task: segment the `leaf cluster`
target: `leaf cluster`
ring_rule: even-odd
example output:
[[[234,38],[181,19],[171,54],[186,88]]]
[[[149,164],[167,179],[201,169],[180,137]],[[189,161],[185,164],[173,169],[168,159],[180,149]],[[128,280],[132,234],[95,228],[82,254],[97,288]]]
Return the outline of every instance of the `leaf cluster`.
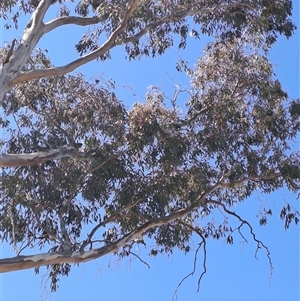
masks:
[[[101,244],[107,244],[115,241],[150,220],[164,217],[182,210],[187,210],[187,223],[193,225],[205,212],[211,214],[210,198],[231,206],[246,199],[257,189],[267,193],[277,189],[286,183],[289,188],[295,191],[299,189],[299,167],[296,153],[293,158],[286,155],[290,150],[290,142],[299,130],[298,102],[294,101],[289,105],[287,96],[276,79],[266,56],[245,39],[237,38],[228,42],[219,40],[207,46],[205,54],[190,72],[191,86],[185,115],[180,114],[176,106],[168,108],[165,94],[157,87],[150,87],[144,103],[137,103],[128,112],[113,92],[101,87],[101,79],[94,84],[86,82],[82,75],[63,76],[37,80],[12,89],[3,100],[2,107],[7,118],[1,120],[8,139],[2,139],[4,150],[11,153],[32,152],[81,142],[83,146],[82,150],[90,156],[90,162],[67,159],[48,162],[39,166],[23,167],[5,170],[2,177],[1,211],[0,226],[2,239],[16,245],[20,243],[43,248],[50,245],[53,250],[64,250],[60,218],[62,217],[73,249],[78,250],[83,242],[82,238],[85,225],[90,223],[103,225]],[[175,222],[149,231],[148,236],[154,239],[163,252],[171,252],[175,246],[187,251],[192,230]],[[207,237],[221,238],[228,230],[214,229],[215,225],[207,223]],[[220,189],[212,189],[217,182]]]
[[[188,253],[191,249],[193,232],[204,240],[208,238],[223,239],[232,245],[234,233],[245,224],[249,226],[255,241],[260,245],[248,223],[228,208],[246,200],[255,191],[269,193],[285,185],[293,192],[299,191],[299,153],[293,151],[293,141],[299,132],[299,100],[291,101],[276,78],[266,52],[279,33],[289,37],[295,28],[289,18],[291,14],[291,1],[246,0],[156,1],[147,0],[140,2],[130,17],[124,30],[114,44],[123,45],[129,59],[162,54],[177,41],[180,48],[185,48],[190,31],[196,38],[204,33],[217,38],[205,48],[205,55],[197,60],[194,68],[188,68],[183,60],[177,67],[187,71],[191,84],[189,89],[176,91],[172,102],[159,87],[149,87],[144,103],[136,103],[129,109],[119,100],[113,89],[109,89],[101,77],[94,82],[87,82],[82,74],[43,78],[13,87],[5,96],[1,104],[4,116],[0,118],[3,134],[0,144],[3,151],[16,154],[33,152],[61,147],[67,145],[82,149],[88,159],[79,161],[68,158],[52,161],[36,166],[22,166],[12,169],[4,169],[1,179],[0,212],[0,238],[11,244],[18,254],[25,248],[37,248],[49,251],[81,251],[109,247],[145,227],[143,235],[155,242],[148,254],[171,253],[175,247]],[[75,47],[81,55],[98,48],[100,35],[110,36],[126,15],[128,1],[115,1],[82,0],[76,4],[75,13],[83,17],[97,14],[101,20],[94,30],[88,31]],[[22,71],[51,68],[51,62],[43,50],[36,49]],[[57,276],[69,274],[69,264],[56,264],[49,267],[53,291],[57,288]],[[287,229],[293,219],[297,224],[299,214],[286,205],[280,215]],[[238,219],[241,226],[233,230],[226,215],[218,224],[213,216],[217,208]],[[30,13],[39,5],[37,1],[22,0],[20,6],[23,13]],[[126,242],[117,253],[121,257],[130,255],[130,250],[134,243],[141,242],[138,238]],[[259,216],[261,225],[265,225],[272,211],[265,209]],[[3,12],[5,19],[17,2],[8,1]],[[61,15],[70,15],[64,1],[60,1]],[[186,106],[180,111],[179,94],[186,99]],[[0,50],[3,58],[9,52],[10,44]],[[100,59],[107,59],[110,52],[106,52]]]
[[[290,18],[292,13],[292,0],[279,1],[267,0],[249,0],[245,1],[219,0],[203,0],[199,1],[179,0],[158,1],[148,0],[140,2],[128,21],[125,29],[118,38],[117,43],[125,45],[128,59],[135,59],[144,56],[154,56],[162,54],[176,43],[179,48],[186,48],[187,40],[190,32],[193,37],[198,38],[202,35],[214,36],[219,35],[225,40],[229,40],[235,37],[241,37],[244,32],[263,35],[270,46],[277,40],[278,33],[290,37],[296,28]],[[91,30],[89,29],[74,47],[81,55],[94,50],[101,45],[103,37],[108,38],[119,25],[128,7],[128,1],[109,0],[104,1],[94,0],[81,0],[76,2],[74,9],[75,15],[85,17],[98,15],[100,22]],[[20,10],[14,11],[18,1],[7,1],[3,4],[2,17],[7,20],[11,19],[14,24],[18,27],[18,20],[22,13],[32,13],[40,2],[35,0],[21,0],[19,6]],[[70,7],[64,1],[60,1],[55,4],[61,17],[72,15]],[[3,24],[7,29],[11,27],[10,23]],[[110,56],[106,56],[101,59],[106,59]]]

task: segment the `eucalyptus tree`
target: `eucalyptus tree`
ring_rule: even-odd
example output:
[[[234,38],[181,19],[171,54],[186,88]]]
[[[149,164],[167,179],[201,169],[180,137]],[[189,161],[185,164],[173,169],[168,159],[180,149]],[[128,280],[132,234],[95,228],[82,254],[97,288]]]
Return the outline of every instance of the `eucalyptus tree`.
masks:
[[[176,247],[185,252],[191,251],[192,237],[197,236],[204,251],[207,238],[224,239],[232,245],[235,233],[239,234],[242,227],[248,227],[257,247],[265,249],[271,268],[272,264],[267,246],[256,236],[250,223],[231,209],[238,203],[245,202],[256,190],[266,194],[285,186],[293,192],[299,191],[299,152],[293,151],[293,142],[299,131],[300,100],[291,100],[277,79],[267,55],[269,50],[280,34],[290,37],[296,27],[291,21],[292,3],[288,0],[246,0],[153,1],[149,0],[111,1],[86,0],[78,1],[73,6],[66,1],[40,0],[10,0],[1,4],[1,17],[6,20],[3,24],[8,31],[12,25],[17,26],[21,13],[32,15],[20,40],[14,39],[1,48],[2,61],[0,86],[3,114],[0,120],[3,130],[1,163],[0,232],[2,242],[9,243],[17,254],[13,257],[0,259],[0,272],[6,272],[48,266],[51,278],[51,288],[55,290],[58,277],[70,273],[71,264],[86,262],[112,253],[121,258],[131,256],[133,245],[153,241],[149,255],[171,253]],[[185,61],[178,61],[177,69],[187,74],[191,83],[189,89],[175,91],[171,101],[159,87],[151,87],[143,103],[136,103],[129,111],[112,89],[107,87],[103,81],[87,82],[84,75],[69,74],[80,66],[95,60],[106,61],[110,56],[110,50],[115,47],[124,47],[124,59],[141,59],[146,56],[166,55],[166,50],[172,47],[185,48],[189,33],[197,39],[203,35],[211,36],[214,40],[206,46],[204,57],[199,57],[193,68]],[[87,27],[87,31],[75,46],[79,58],[62,66],[54,66],[46,53],[37,48],[40,39],[52,30],[68,24]],[[287,203],[282,209],[280,216],[288,229],[291,222],[298,222],[299,214]],[[223,223],[218,225],[208,218],[218,209],[224,213]],[[57,8],[58,16],[45,22],[45,16],[51,6]],[[261,210],[260,223],[265,224],[271,208]],[[179,96],[186,97],[185,113],[179,111]],[[238,220],[239,226],[234,229],[228,221],[230,216]],[[23,250],[34,250],[35,255],[22,255]],[[99,36],[107,38],[100,45]]]

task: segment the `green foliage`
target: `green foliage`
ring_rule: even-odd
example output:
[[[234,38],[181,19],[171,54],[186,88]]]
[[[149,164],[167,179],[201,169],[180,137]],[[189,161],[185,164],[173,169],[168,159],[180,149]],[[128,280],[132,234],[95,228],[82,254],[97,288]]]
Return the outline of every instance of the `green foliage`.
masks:
[[[280,218],[284,220],[285,220],[285,229],[288,229],[293,220],[297,226],[298,222],[299,222],[299,212],[291,207],[289,204],[286,204],[286,206],[284,206],[280,213]]]
[[[118,39],[120,44],[125,44],[128,59],[134,59],[149,55],[154,56],[162,54],[173,45],[177,35],[179,36],[179,48],[186,48],[188,32],[192,32],[194,37],[198,37],[202,34],[213,36],[219,35],[225,40],[240,37],[246,31],[250,34],[259,33],[264,34],[269,45],[277,40],[278,33],[290,37],[296,28],[290,18],[292,11],[292,0],[277,1],[269,0],[248,0],[243,2],[230,0],[222,1],[211,0],[191,1],[187,0],[183,1],[172,0],[164,1],[157,1],[147,0],[134,11],[125,30]],[[108,37],[118,27],[127,7],[125,0],[102,1],[96,0],[82,0],[77,2],[74,11],[79,16],[85,17],[97,14],[100,19],[100,24],[92,30],[88,30],[75,47],[81,55],[94,49],[100,45],[99,40],[100,36]],[[32,13],[40,1],[32,0],[21,0],[20,5],[20,11],[15,12],[16,1],[7,1],[3,6],[2,17],[7,20],[11,19],[17,28],[20,12]],[[71,15],[66,0],[61,0],[59,4],[59,15],[64,16]],[[125,40],[148,28],[148,35],[128,44]],[[4,26],[10,28],[10,22]],[[193,22],[188,18],[192,16]]]
[[[126,58],[133,59],[164,54],[178,40],[178,48],[185,48],[189,31],[196,37],[206,34],[216,38],[205,49],[205,55],[198,59],[193,69],[187,69],[187,62],[179,62],[176,69],[186,71],[192,84],[188,91],[176,91],[190,96],[182,114],[179,108],[180,104],[176,96],[171,102],[158,87],[150,87],[143,103],[137,103],[128,111],[112,89],[108,89],[104,80],[98,78],[95,83],[87,82],[82,74],[43,78],[15,86],[6,95],[1,104],[4,116],[0,120],[4,134],[0,144],[3,151],[10,153],[32,152],[80,143],[89,160],[76,161],[69,158],[52,161],[36,166],[24,166],[2,169],[0,203],[0,238],[18,250],[24,245],[56,252],[68,250],[63,231],[66,231],[72,251],[83,251],[92,248],[108,246],[148,223],[157,223],[143,234],[156,244],[148,253],[154,256],[160,253],[172,253],[175,247],[189,253],[194,232],[204,240],[208,238],[223,239],[230,245],[234,242],[233,231],[227,217],[218,225],[212,217],[217,208],[223,208],[225,213],[237,217],[241,225],[248,224],[228,208],[244,201],[256,191],[269,193],[285,185],[290,191],[299,192],[299,153],[291,151],[292,140],[296,138],[300,128],[299,115],[299,100],[291,101],[275,76],[267,55],[268,49],[280,33],[289,38],[295,28],[291,20],[291,1],[252,0],[242,1],[217,0],[185,1],[147,1],[142,2],[132,14],[125,29],[118,37],[116,44],[125,44]],[[100,35],[109,36],[118,26],[125,13],[127,1],[82,0],[76,4],[75,13],[83,17],[98,14],[100,23],[86,33],[74,47],[82,55],[98,48]],[[53,67],[51,61],[42,50],[35,50],[23,71]],[[68,275],[71,267],[67,264],[49,265],[52,291],[57,289],[58,275]],[[293,220],[298,223],[300,215],[287,204],[280,213],[287,229]],[[23,1],[19,2],[23,13],[32,13],[39,1]],[[8,1],[2,13],[5,18],[14,13],[15,1]],[[266,208],[258,215],[260,225],[265,225],[272,210]],[[129,256],[134,239],[117,253],[120,257]],[[66,1],[59,1],[60,15],[69,15]],[[134,41],[130,39],[146,28],[148,34]],[[89,239],[84,238],[92,225],[95,231]],[[7,45],[0,54],[5,57],[9,49]],[[108,51],[100,59],[106,59],[110,56]],[[167,218],[179,215],[169,222]]]

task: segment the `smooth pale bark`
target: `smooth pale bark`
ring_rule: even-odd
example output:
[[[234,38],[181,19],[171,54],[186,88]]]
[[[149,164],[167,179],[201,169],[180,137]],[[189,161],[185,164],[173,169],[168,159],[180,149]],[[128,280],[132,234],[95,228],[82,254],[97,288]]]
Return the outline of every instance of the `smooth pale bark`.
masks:
[[[108,254],[111,253],[115,253],[122,247],[130,244],[137,239],[141,240],[142,236],[150,229],[169,223],[183,216],[189,212],[191,208],[180,210],[163,218],[159,218],[146,222],[146,223],[130,233],[124,236],[115,242],[109,244],[97,249],[87,251],[79,252],[66,251],[45,253],[34,255],[22,256],[18,256],[11,258],[6,258],[0,259],[0,273],[9,272],[19,270],[29,269],[42,266],[54,264],[68,263],[72,264],[77,263],[81,263],[93,260]]]
[[[89,54],[74,61],[64,66],[56,68],[43,69],[27,71],[22,71],[31,54],[42,36],[48,32],[62,25],[73,24],[83,26],[94,24],[100,22],[99,18],[96,16],[92,18],[68,17],[61,17],[44,24],[43,21],[45,14],[50,6],[53,4],[53,0],[42,0],[34,12],[24,31],[21,42],[9,60],[0,69],[0,100],[2,100],[7,92],[15,85],[31,80],[46,77],[62,75],[70,72],[82,65],[96,59],[115,46],[115,41],[117,37],[126,27],[128,19],[137,7],[138,0],[131,0],[129,3],[128,9],[123,19],[120,24],[105,43],[97,49]]]
[[[85,26],[99,23],[100,21],[100,19],[96,16],[90,18],[86,17],[67,16],[63,16],[52,20],[45,24],[45,28],[44,33],[45,34],[61,26],[66,25],[72,25]]]
[[[52,5],[52,0],[42,0],[34,12],[25,29],[23,34],[22,39],[19,45],[12,55],[8,62],[4,64],[0,70],[0,100],[2,100],[6,92],[8,92],[14,85],[13,81],[18,75],[22,73],[22,70],[29,58],[40,39],[44,35],[45,24],[43,23],[43,19],[48,9]]]
[[[92,260],[96,259],[109,253],[117,251],[115,247],[111,246],[107,246],[105,249],[103,248],[100,249],[87,251],[82,253],[78,252],[67,251],[48,253],[44,253],[35,255],[23,256],[16,256],[16,257],[0,259],[0,273],[10,272],[15,271],[34,268],[47,265],[67,263],[72,264],[79,263],[83,263]]]
[[[117,45],[136,41],[146,34],[152,29],[165,23],[183,19],[188,16],[213,14],[215,15],[219,14],[223,11],[231,9],[237,6],[248,6],[250,5],[240,3],[236,4],[217,4],[211,8],[203,8],[199,10],[193,10],[185,9],[173,15],[166,16],[155,22],[149,24],[139,32],[133,35],[117,41],[118,36],[125,30],[128,21],[132,14],[136,9],[140,1],[138,0],[132,0],[128,2],[128,8],[118,27],[114,30],[109,38],[100,47],[86,55],[75,60],[63,66],[54,68],[38,69],[27,71],[22,70],[41,37],[47,33],[61,26],[72,24],[79,26],[85,26],[99,23],[100,19],[96,16],[89,18],[70,16],[59,17],[45,24],[43,21],[45,14],[50,6],[56,2],[52,0],[41,0],[26,27],[20,44],[14,52],[10,59],[0,69],[0,100],[2,100],[5,94],[14,86],[25,82],[31,80],[48,77],[63,75],[73,71],[77,68],[85,64],[98,58]]]
[[[118,27],[112,33],[110,37],[98,48],[90,53],[75,60],[63,66],[58,67],[54,68],[40,69],[36,69],[26,72],[21,73],[15,77],[12,83],[14,85],[30,80],[48,77],[55,76],[63,75],[69,73],[73,71],[77,68],[90,62],[98,58],[107,52],[111,49],[116,46],[115,42],[119,34],[123,32],[127,25],[127,22],[131,15],[137,7],[138,0],[132,0],[130,5],[123,19]],[[51,30],[55,27],[63,25],[70,21],[69,17],[64,19],[55,21],[47,23],[45,26],[44,32],[47,32]],[[92,22],[97,23],[99,22],[99,18],[89,18]]]
[[[252,229],[249,223],[241,218],[235,213],[228,210],[225,205],[218,201],[209,199],[208,196],[214,191],[222,187],[229,187],[229,184],[223,182],[223,177],[206,191],[201,194],[196,202],[187,208],[179,210],[167,216],[154,219],[144,223],[144,224],[133,231],[114,242],[99,248],[86,251],[83,249],[92,242],[92,237],[90,237],[91,241],[86,245],[86,241],[82,242],[82,251],[77,252],[67,251],[44,253],[34,255],[22,256],[18,256],[10,258],[6,258],[0,259],[0,273],[27,269],[54,264],[58,264],[67,263],[72,264],[77,263],[81,263],[93,260],[111,253],[116,253],[121,248],[127,245],[131,245],[135,241],[141,241],[144,234],[149,230],[162,225],[167,224],[180,219],[203,203],[210,204],[214,204],[214,206],[220,206],[227,213],[236,217],[244,224],[248,225],[252,231]],[[259,176],[246,178],[237,183],[237,186],[247,181],[261,179],[261,178],[268,179],[280,176],[280,174],[275,173],[268,176]],[[90,236],[94,235],[98,228],[96,225],[95,230],[92,231]],[[260,242],[255,238],[255,234],[253,234],[256,241]]]
[[[70,157],[76,159],[80,159],[87,158],[83,152],[80,152],[73,147],[66,146],[61,148],[54,149],[50,149],[46,151],[36,152],[32,153],[10,154],[0,154],[0,167],[7,167],[28,166],[35,165],[49,161],[49,160],[58,159],[65,157]]]

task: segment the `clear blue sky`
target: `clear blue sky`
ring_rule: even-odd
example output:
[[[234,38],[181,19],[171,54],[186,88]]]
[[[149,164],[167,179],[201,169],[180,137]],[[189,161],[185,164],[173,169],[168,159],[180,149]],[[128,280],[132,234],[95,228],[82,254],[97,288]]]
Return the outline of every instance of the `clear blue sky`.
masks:
[[[241,244],[238,236],[234,245],[230,246],[221,241],[208,240],[207,249],[207,272],[202,281],[200,293],[196,293],[198,277],[202,271],[202,254],[199,252],[198,265],[195,275],[184,282],[178,292],[178,300],[183,301],[203,300],[208,301],[222,300],[265,301],[282,300],[299,301],[299,228],[292,224],[288,231],[284,231],[284,223],[279,220],[279,213],[285,200],[290,202],[299,210],[299,199],[283,189],[271,195],[263,196],[257,193],[243,204],[236,207],[235,211],[252,223],[257,236],[269,247],[275,270],[273,276],[269,279],[269,268],[266,253],[261,249],[258,254],[258,260],[254,259],[255,245],[249,236],[246,227],[243,231],[249,240],[249,244]],[[79,301],[83,300],[94,301],[98,300],[121,301],[152,301],[171,300],[175,289],[182,278],[193,270],[193,254],[185,255],[176,250],[172,256],[151,258],[146,256],[147,251],[142,246],[136,250],[151,267],[149,270],[145,265],[134,259],[120,261],[117,257],[109,256],[78,266],[74,266],[69,277],[61,278],[58,293],[51,293],[45,278],[45,269],[41,269],[40,275],[36,276],[32,270],[4,274],[0,274],[0,301],[32,300]],[[112,51],[112,60],[105,63],[92,62],[79,70],[89,78],[101,74],[107,79],[114,78],[118,85],[118,93],[129,108],[135,102],[142,102],[148,85],[160,85],[163,90],[172,95],[172,87],[174,83],[181,83],[183,87],[188,85],[187,78],[175,72],[175,63],[178,58],[176,49],[169,51],[163,56],[155,59],[145,59],[128,63],[124,59],[124,52],[120,49]],[[289,41],[281,37],[271,52],[270,58],[277,66],[275,70],[278,77],[291,97],[300,98],[299,83],[299,29]],[[79,29],[70,26],[47,35],[41,42],[39,47],[48,49],[51,57],[56,65],[64,64],[76,56],[73,44],[81,35]],[[203,42],[207,41],[203,38],[202,42],[190,42],[186,51],[181,53],[182,57],[188,60],[193,64],[198,56],[202,54]],[[268,202],[274,214],[265,226],[260,228],[256,214],[262,202]],[[8,245],[3,245],[0,249],[0,256],[5,257],[15,256]],[[300,28],[299,15],[299,0],[294,0],[294,20]],[[1,40],[1,44],[12,39],[14,34],[4,31]],[[132,87],[136,96],[133,96],[130,89],[125,87]],[[197,238],[193,241],[197,247]]]

